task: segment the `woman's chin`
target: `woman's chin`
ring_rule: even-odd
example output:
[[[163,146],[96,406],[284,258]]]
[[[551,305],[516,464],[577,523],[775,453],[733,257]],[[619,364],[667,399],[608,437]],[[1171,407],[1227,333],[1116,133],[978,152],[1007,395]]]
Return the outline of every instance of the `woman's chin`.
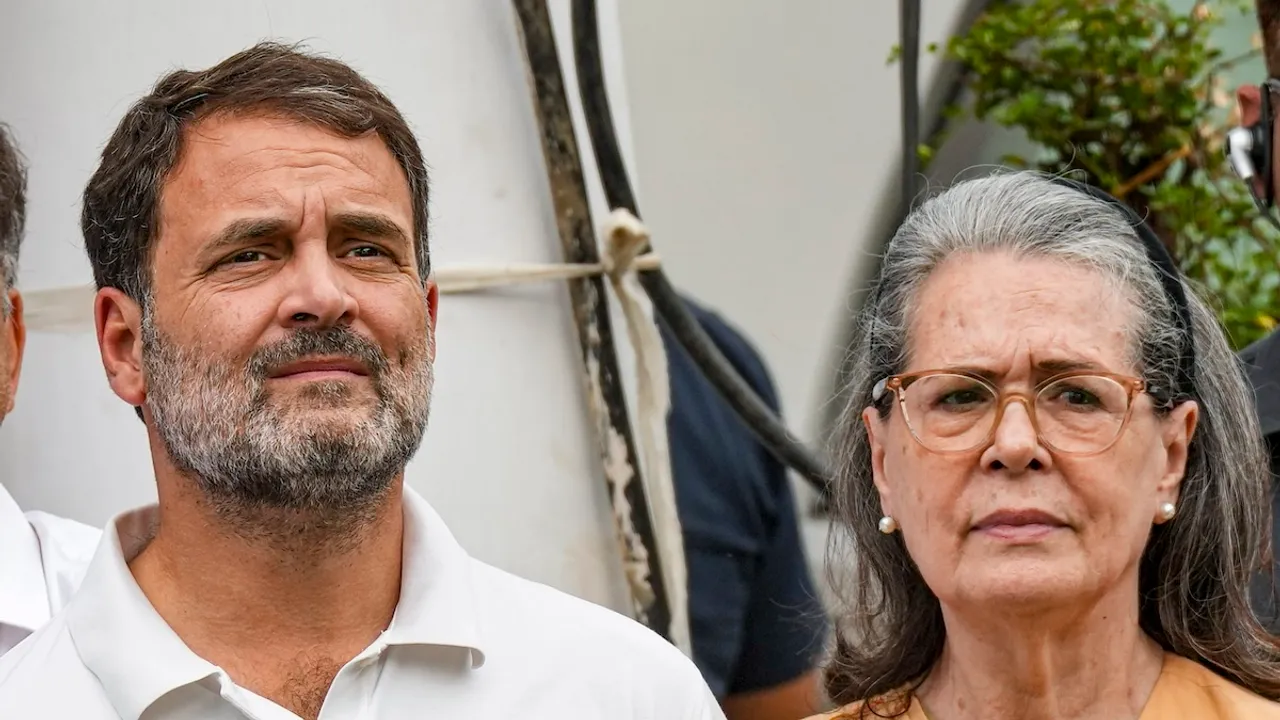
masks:
[[[1081,557],[1032,556],[1014,556],[988,558],[978,567],[959,566],[952,580],[954,592],[939,594],[945,604],[950,596],[956,603],[985,612],[1035,612],[1065,609],[1095,594],[1099,577],[1096,568],[1091,570]]]

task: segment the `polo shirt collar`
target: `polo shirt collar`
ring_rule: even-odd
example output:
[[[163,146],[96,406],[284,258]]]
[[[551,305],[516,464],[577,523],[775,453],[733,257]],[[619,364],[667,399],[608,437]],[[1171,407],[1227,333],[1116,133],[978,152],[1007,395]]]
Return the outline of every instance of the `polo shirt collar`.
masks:
[[[473,669],[484,664],[483,637],[478,608],[482,607],[474,576],[475,562],[458,543],[441,518],[425,499],[406,485],[403,494],[405,525],[401,593],[394,619],[382,639],[387,645],[433,645],[465,648],[470,649]]]
[[[50,604],[38,538],[18,505],[4,487],[0,484],[0,548],[4,548],[0,555],[0,624],[33,632],[50,619]]]
[[[218,674],[217,668],[194,653],[157,613],[135,581],[127,564],[150,541],[159,518],[157,505],[151,505],[116,516],[108,526],[78,592],[66,607],[66,619],[71,638],[86,668],[97,677],[113,707],[123,720],[137,720],[150,705],[172,690]]]
[[[152,505],[120,515],[110,523],[78,593],[67,606],[67,626],[84,665],[97,677],[121,720],[137,720],[150,705],[172,690],[222,673],[217,667],[196,655],[156,612],[135,581],[127,564],[153,536],[158,517],[158,506]],[[410,645],[443,645],[470,649],[473,669],[484,663],[478,596],[474,583],[472,561],[425,499],[406,486],[403,493],[405,519],[401,595],[391,625],[375,644],[379,646]]]

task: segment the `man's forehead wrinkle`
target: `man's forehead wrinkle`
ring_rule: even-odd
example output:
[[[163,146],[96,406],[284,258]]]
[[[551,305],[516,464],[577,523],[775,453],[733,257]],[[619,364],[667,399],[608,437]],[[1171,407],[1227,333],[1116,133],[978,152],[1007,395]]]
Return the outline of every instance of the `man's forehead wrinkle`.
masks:
[[[282,168],[308,168],[326,165],[339,169],[356,169],[365,174],[371,174],[368,168],[370,158],[363,148],[343,145],[340,150],[331,148],[310,146],[304,147],[278,142],[246,149],[225,160],[230,169],[246,168],[246,171],[272,170]],[[227,146],[227,142],[217,143],[219,153]],[[270,161],[265,163],[261,160],[264,155],[270,156]]]
[[[338,148],[317,147],[313,144],[302,146],[278,139],[256,146],[235,148],[229,154],[228,149],[236,145],[231,141],[236,133],[247,132],[252,133],[253,129],[237,128],[237,122],[243,122],[246,118],[224,117],[206,119],[190,129],[185,137],[174,169],[179,168],[195,149],[204,144],[206,151],[222,160],[222,171],[240,171],[245,173],[287,167],[308,167],[328,165],[341,169],[356,168],[367,174],[371,158],[366,149],[346,138],[336,135],[331,136]],[[260,159],[265,153],[271,156],[270,162],[264,163]]]
[[[318,188],[314,187],[307,187],[302,189],[301,194],[301,202],[299,208],[299,213],[303,223],[306,219],[314,212],[318,212],[327,226],[328,221],[326,208],[328,204],[324,192]]]

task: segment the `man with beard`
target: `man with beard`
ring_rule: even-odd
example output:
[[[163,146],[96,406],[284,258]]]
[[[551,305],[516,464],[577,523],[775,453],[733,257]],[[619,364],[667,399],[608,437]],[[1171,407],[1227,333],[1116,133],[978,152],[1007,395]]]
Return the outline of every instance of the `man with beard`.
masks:
[[[89,526],[37,511],[23,512],[4,487],[0,484],[0,657],[44,623],[67,602],[78,583],[98,541],[99,532]],[[20,372],[25,339],[22,297],[15,286],[19,252],[25,226],[25,171],[17,146],[4,125],[0,125],[0,425],[13,408]]]
[[[94,315],[104,367],[114,393],[139,409],[148,431],[160,502],[113,519],[78,594],[63,613],[0,663],[0,717],[152,720],[248,718],[722,718],[692,662],[646,628],[620,615],[486,566],[466,555],[425,500],[403,485],[403,471],[427,427],[438,291],[431,279],[427,241],[427,175],[419,145],[394,105],[369,82],[342,63],[265,42],[205,70],[172,72],[125,114],[85,191],[82,228],[98,288]]]

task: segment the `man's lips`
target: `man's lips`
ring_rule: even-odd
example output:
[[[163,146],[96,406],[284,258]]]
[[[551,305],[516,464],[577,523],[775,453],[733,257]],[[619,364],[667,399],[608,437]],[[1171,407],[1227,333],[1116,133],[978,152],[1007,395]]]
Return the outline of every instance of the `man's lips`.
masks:
[[[316,379],[361,376],[365,376],[369,374],[366,366],[358,360],[351,358],[315,358],[286,364],[274,369],[268,376],[273,379]]]

